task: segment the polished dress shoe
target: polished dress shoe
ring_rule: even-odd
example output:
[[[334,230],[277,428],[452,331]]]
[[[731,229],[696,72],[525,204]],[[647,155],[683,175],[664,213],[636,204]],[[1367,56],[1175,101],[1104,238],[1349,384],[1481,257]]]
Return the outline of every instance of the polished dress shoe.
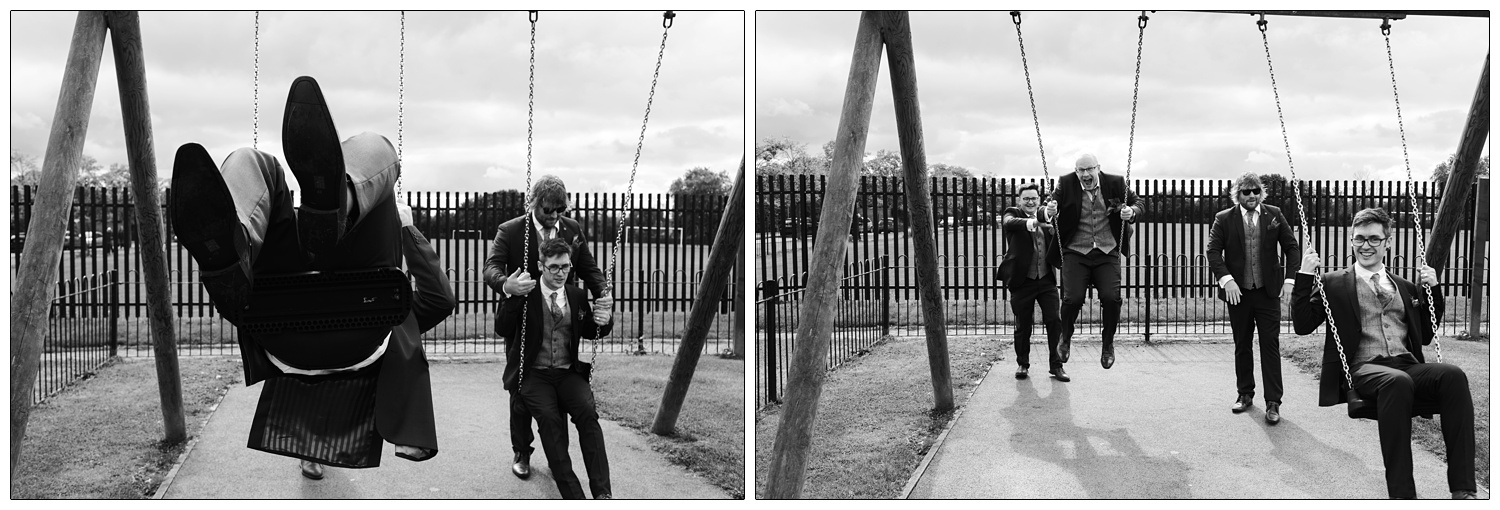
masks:
[[[1253,406],[1253,401],[1251,396],[1245,395],[1240,395],[1232,406],[1231,411],[1236,414],[1241,413]]]
[[[1068,382],[1071,380],[1064,369],[1061,367],[1049,371],[1050,375],[1051,373],[1052,378],[1062,382]]]
[[[304,460],[300,461],[301,474],[306,478],[313,480],[320,480],[324,478],[324,474],[323,465],[315,462]]]
[[[612,494],[608,493],[604,493],[604,494],[597,495],[594,499],[603,500],[608,500],[613,499]]]
[[[170,212],[174,232],[179,244],[187,250],[198,266],[200,280],[221,316],[236,324],[248,303],[252,288],[249,234],[239,220],[233,197],[220,171],[204,148],[195,142],[179,146],[173,165]]]
[[[347,198],[348,185],[340,142],[325,100],[316,81],[310,77],[304,76],[296,79],[291,85],[285,109],[282,138],[285,161],[301,187],[301,205],[297,215],[298,231],[304,250],[316,255],[324,253],[336,246],[344,231],[348,207]]]
[[[1266,410],[1264,420],[1271,425],[1275,425],[1279,423],[1281,419],[1279,412],[1279,402],[1268,402],[1266,405]]]
[[[1463,490],[1459,491],[1452,491],[1452,499],[1478,499],[1475,491],[1470,491]]]
[[[514,457],[514,462],[512,466],[512,471],[515,476],[523,480],[528,479],[531,474],[531,467],[529,461],[530,454],[517,452]]]
[[[1101,354],[1101,366],[1105,369],[1109,369],[1114,365],[1115,357],[1112,342],[1105,342],[1102,347]]]
[[[1071,332],[1065,332],[1060,335],[1058,346],[1058,360],[1063,363],[1068,362],[1070,357],[1071,343]]]
[[[1022,366],[1016,370],[1015,375],[1015,379],[1028,379],[1028,367]]]

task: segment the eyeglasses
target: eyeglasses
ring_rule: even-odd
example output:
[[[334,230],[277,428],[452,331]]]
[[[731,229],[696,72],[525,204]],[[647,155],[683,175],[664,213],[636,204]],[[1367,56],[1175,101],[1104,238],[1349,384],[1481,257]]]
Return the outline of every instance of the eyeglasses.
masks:
[[[1262,189],[1256,188],[1254,189],[1243,189],[1239,191],[1239,194],[1246,197],[1254,195],[1259,195],[1262,193]]]
[[[545,269],[552,273],[557,274],[565,274],[570,271],[573,266],[570,264],[564,264],[562,265],[544,265]]]
[[[563,206],[559,207],[543,208],[540,210],[545,214],[558,214],[565,213],[569,210],[567,206]]]
[[[1086,172],[1095,170],[1099,168],[1098,164],[1093,166],[1080,168],[1076,168],[1075,170],[1079,172]]]
[[[1368,238],[1361,236],[1352,237],[1352,243],[1356,246],[1378,246],[1388,239],[1385,237],[1372,237]]]

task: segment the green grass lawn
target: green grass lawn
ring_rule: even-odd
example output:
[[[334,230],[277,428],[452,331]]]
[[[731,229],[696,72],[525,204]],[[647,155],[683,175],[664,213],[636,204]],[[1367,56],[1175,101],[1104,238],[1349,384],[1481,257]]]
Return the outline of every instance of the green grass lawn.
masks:
[[[744,468],[745,464],[745,361],[701,356],[676,424],[676,435],[663,438],[650,433],[674,359],[668,355],[600,357],[596,366],[594,387],[600,414],[606,418],[644,432],[654,448],[672,462],[683,466],[722,488],[734,498],[743,498],[745,494]]]
[[[21,452],[12,474],[12,499],[136,499],[150,497],[185,448],[185,444],[167,445],[162,442],[164,432],[153,359],[118,359],[32,409]],[[188,436],[195,437],[205,419],[227,389],[242,382],[241,362],[237,357],[181,357],[179,363]]]

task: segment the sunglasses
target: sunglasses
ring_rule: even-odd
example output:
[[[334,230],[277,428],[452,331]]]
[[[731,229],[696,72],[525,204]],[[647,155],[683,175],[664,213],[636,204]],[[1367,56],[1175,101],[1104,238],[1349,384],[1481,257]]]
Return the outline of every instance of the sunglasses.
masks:
[[[556,207],[542,208],[541,211],[545,214],[560,214],[565,213],[569,210],[567,206],[562,206],[560,207]]]
[[[1254,195],[1261,195],[1262,190],[1258,188],[1254,189],[1244,189],[1239,191],[1239,194],[1246,197]]]

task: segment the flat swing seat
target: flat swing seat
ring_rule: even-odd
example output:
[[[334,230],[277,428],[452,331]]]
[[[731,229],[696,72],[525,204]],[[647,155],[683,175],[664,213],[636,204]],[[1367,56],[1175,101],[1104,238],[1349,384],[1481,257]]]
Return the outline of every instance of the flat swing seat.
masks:
[[[309,332],[396,326],[404,322],[409,315],[412,303],[411,283],[401,268],[385,267],[365,270],[288,273],[256,276],[249,302],[243,314],[240,326],[252,334],[275,334],[297,332]]]
[[[1377,409],[1375,396],[1369,396],[1364,399],[1365,405],[1356,407],[1356,406],[1346,404],[1349,418],[1354,419],[1358,418],[1377,420]],[[1433,402],[1414,402],[1412,409],[1411,416],[1415,418],[1419,416],[1426,419],[1432,419],[1434,415],[1440,414],[1440,409],[1438,404]]]

